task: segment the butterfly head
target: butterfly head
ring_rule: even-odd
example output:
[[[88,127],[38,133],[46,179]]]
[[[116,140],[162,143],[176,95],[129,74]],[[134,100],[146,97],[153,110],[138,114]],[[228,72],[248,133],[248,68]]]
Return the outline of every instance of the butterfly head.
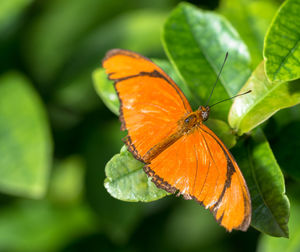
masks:
[[[199,108],[200,114],[202,118],[202,121],[206,121],[208,119],[210,111],[210,107],[209,106],[203,107],[205,106],[200,106]]]

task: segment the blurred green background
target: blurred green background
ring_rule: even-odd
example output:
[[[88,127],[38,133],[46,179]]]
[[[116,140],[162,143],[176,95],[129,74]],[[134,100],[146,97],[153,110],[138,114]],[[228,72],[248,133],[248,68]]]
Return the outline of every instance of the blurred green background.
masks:
[[[99,67],[106,51],[113,48],[129,49],[150,57],[166,59],[159,36],[165,19],[180,0],[117,0],[1,0],[0,5],[0,149],[0,251],[255,251],[261,239],[260,233],[251,227],[246,233],[235,231],[228,233],[215,222],[212,215],[196,203],[171,196],[152,203],[127,203],[112,198],[103,187],[105,163],[121,149],[123,133],[119,131],[120,123],[115,115],[110,112],[98,97],[92,83],[92,71]],[[236,0],[195,0],[190,2],[204,9],[215,10],[225,14],[234,26],[244,13],[242,4]],[[261,29],[256,34],[264,33],[281,1],[268,1],[269,8],[262,10],[252,5],[249,20],[250,25],[257,21],[252,15],[264,16],[258,20],[269,20],[252,26]],[[253,56],[254,66],[262,59],[263,36],[253,38],[250,27],[239,27],[242,38],[251,37],[247,42]],[[269,134],[275,153],[280,149],[280,141]],[[299,123],[284,125],[284,121],[276,134],[285,127],[299,128]],[[257,42],[259,46],[250,46]],[[276,116],[271,122],[276,122]]]

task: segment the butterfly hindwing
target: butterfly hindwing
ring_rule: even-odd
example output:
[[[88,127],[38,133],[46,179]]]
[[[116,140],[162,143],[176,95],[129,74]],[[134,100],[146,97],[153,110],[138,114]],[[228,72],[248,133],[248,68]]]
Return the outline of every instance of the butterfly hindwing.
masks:
[[[222,142],[212,131],[202,124],[191,133],[184,135],[172,145],[155,158],[145,167],[145,171],[153,177],[153,182],[158,186],[172,193],[178,191],[186,199],[194,199],[212,211],[217,221],[228,230],[236,229],[245,230],[248,228],[251,218],[251,206],[249,193],[245,182],[237,164],[230,153]]]

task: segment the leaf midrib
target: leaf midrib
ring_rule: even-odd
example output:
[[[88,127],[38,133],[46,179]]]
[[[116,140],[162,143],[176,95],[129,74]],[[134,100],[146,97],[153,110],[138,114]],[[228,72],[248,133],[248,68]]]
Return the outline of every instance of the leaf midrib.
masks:
[[[134,170],[128,172],[128,173],[120,175],[122,176],[117,176],[119,177],[112,179],[114,178],[108,177],[106,178],[109,178],[109,182],[112,183],[117,182],[123,179],[126,179],[127,176],[130,176],[135,173],[138,172],[143,169],[142,167],[140,168],[138,168]],[[128,171],[128,168],[127,169]]]
[[[280,231],[281,229],[282,234],[286,235],[284,231],[281,227],[277,221],[277,220],[273,212],[267,203],[262,193],[262,191],[257,181],[256,174],[255,176],[254,170],[254,166],[253,164],[254,162],[250,153],[249,146],[248,146],[247,151],[248,153],[248,157],[250,161],[249,163],[250,163],[252,177],[255,183],[262,200],[263,200],[263,202],[271,214],[272,218],[274,219],[276,224],[279,229]]]
[[[213,64],[207,55],[206,54],[204,49],[203,51],[203,46],[198,41],[194,34],[191,23],[190,23],[186,8],[184,5],[184,8],[182,8],[184,16],[186,20],[191,33],[192,37],[200,49],[202,54],[212,69],[216,76],[217,76],[217,66]],[[219,80],[222,84],[222,86],[226,91],[227,95],[229,95],[229,93],[227,89],[226,90],[224,80],[221,76],[219,79]],[[206,13],[202,12],[203,15],[206,15],[204,14]]]
[[[284,63],[285,64],[289,57],[295,50],[297,48],[300,41],[300,39],[298,39],[293,47],[289,50],[288,54],[284,57],[277,69],[273,75],[273,79],[276,80],[276,77],[278,73],[283,67]]]

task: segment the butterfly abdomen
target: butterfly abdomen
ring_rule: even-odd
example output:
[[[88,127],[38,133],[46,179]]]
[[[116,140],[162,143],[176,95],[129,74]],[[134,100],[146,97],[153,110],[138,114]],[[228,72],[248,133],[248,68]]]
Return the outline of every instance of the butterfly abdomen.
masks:
[[[182,133],[178,131],[177,132],[171,135],[163,140],[159,143],[152,147],[142,158],[143,162],[146,164],[148,164],[163,151],[169,147],[179,139],[182,135]]]

